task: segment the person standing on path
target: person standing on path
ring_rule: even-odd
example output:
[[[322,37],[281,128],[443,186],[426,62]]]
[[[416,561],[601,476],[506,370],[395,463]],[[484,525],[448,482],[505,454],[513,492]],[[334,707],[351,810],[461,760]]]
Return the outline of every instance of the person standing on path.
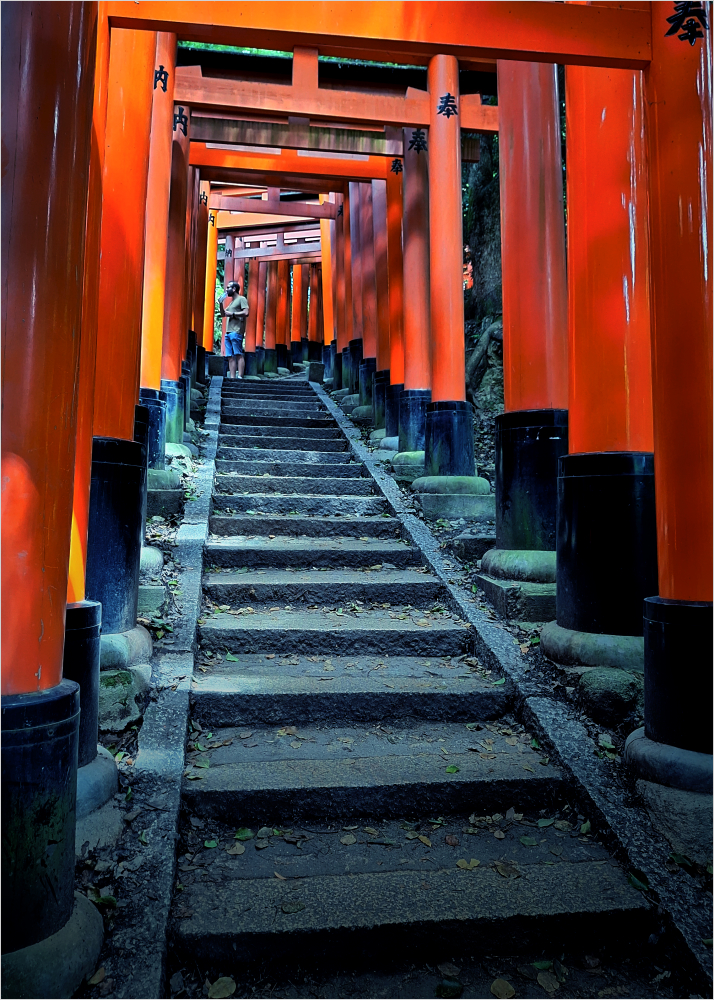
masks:
[[[229,283],[226,289],[227,293],[232,296],[231,301],[223,308],[228,319],[225,338],[225,351],[229,366],[229,378],[236,378],[236,369],[238,372],[237,378],[243,379],[245,360],[243,350],[246,317],[249,313],[249,307],[247,299],[240,294],[240,284],[234,281]]]

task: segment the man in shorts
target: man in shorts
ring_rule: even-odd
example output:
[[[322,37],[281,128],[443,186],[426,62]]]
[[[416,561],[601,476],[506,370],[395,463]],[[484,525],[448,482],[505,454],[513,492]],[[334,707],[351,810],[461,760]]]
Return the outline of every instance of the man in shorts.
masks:
[[[240,284],[234,281],[227,285],[226,292],[233,298],[224,308],[225,314],[228,318],[225,337],[225,351],[229,366],[229,378],[236,379],[236,371],[238,371],[237,377],[242,379],[245,367],[245,360],[243,350],[243,343],[246,318],[250,312],[247,299],[240,294]]]

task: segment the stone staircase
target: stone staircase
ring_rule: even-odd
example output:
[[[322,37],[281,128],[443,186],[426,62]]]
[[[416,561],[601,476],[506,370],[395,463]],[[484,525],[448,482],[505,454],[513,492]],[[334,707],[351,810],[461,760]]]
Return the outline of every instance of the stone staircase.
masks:
[[[177,893],[173,902],[171,944],[183,962],[210,964],[226,973],[258,960],[301,964],[376,962],[397,954],[431,957],[509,947],[528,951],[557,939],[559,950],[575,943],[646,941],[651,908],[605,849],[591,839],[562,768],[518,722],[508,683],[490,674],[474,656],[470,625],[456,615],[438,578],[429,573],[419,549],[401,536],[401,525],[364,466],[354,460],[344,434],[307,381],[287,380],[224,381],[210,537],[204,555],[204,598],[185,774]]]

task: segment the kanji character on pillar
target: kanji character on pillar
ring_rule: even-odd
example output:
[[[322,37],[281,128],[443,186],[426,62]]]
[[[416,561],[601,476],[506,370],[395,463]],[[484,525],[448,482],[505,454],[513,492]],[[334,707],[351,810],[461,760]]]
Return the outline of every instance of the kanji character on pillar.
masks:
[[[674,4],[675,13],[666,19],[671,26],[666,33],[665,37],[681,32],[678,36],[679,40],[689,42],[690,46],[694,45],[697,39],[704,37],[700,27],[709,30],[705,11],[701,3],[693,2],[678,2]]]
[[[155,69],[154,80],[154,89],[156,89],[159,84],[161,84],[163,92],[166,93],[169,73],[161,63],[159,67],[156,71]]]
[[[390,169],[390,171],[396,174],[403,172],[403,167],[401,159],[395,158],[392,162]]]
[[[439,101],[439,105],[437,109],[437,114],[442,114],[449,118],[453,115],[458,115],[458,110],[455,97],[452,94],[448,93],[440,97]]]
[[[180,127],[185,137],[187,134],[188,118],[184,112],[184,108],[179,105],[178,111],[174,114],[173,121],[173,131]]]
[[[414,149],[418,155],[422,150],[427,151],[427,146],[426,137],[424,131],[418,127],[412,133],[412,137],[408,147],[408,149]]]

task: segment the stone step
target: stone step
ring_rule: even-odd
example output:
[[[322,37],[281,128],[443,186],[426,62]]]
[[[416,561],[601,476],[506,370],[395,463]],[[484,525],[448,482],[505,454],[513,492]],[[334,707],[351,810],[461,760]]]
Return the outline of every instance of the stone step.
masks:
[[[327,412],[324,406],[318,401],[273,401],[231,400],[223,399],[221,407],[222,414],[244,413],[265,414],[273,413],[287,416],[293,414],[300,416],[305,416],[311,414],[323,414]]]
[[[218,653],[212,657],[203,656],[192,689],[194,713],[205,728],[234,725],[237,719],[243,723],[282,724],[289,718],[294,725],[307,723],[353,721],[425,719],[448,722],[497,719],[509,709],[512,696],[510,685],[494,685],[493,681],[460,658],[437,658],[359,655],[311,657],[288,655],[282,657],[239,654],[228,662]]]
[[[336,420],[324,411],[315,416],[306,416],[301,414],[277,415],[273,412],[267,413],[233,412],[224,410],[221,416],[220,430],[226,430],[227,425],[233,427],[252,426],[280,428],[285,430],[297,428],[337,428]]]
[[[363,832],[366,821],[358,831],[355,845],[341,845],[342,830],[320,835],[305,831],[299,845],[274,838],[276,845],[257,851],[249,841],[244,855],[228,856],[230,829],[204,867],[180,863],[185,888],[177,898],[172,945],[186,963],[193,959],[233,968],[263,961],[272,967],[328,968],[337,962],[363,971],[367,955],[370,969],[399,957],[422,964],[459,953],[500,954],[506,941],[511,954],[526,942],[535,954],[551,954],[556,939],[559,949],[581,951],[583,940],[594,953],[614,940],[636,953],[645,948],[652,921],[647,899],[628,884],[625,873],[604,857],[575,861],[533,861],[525,848],[512,852],[518,864],[503,866],[497,857],[489,861],[480,844],[446,849],[442,860],[423,862],[433,854],[417,840],[396,839],[394,848],[383,843],[403,831],[395,824],[379,830],[393,836],[376,838]],[[455,864],[465,854],[483,855],[475,871],[462,871]],[[518,873],[504,878],[501,870]],[[505,844],[490,837],[493,845]]]
[[[236,473],[216,474],[215,485],[216,491],[256,494],[269,493],[289,494],[340,495],[368,496],[374,494],[374,485],[372,480],[366,477],[352,478],[334,478],[284,477],[264,475],[260,476],[242,476]]]
[[[232,380],[225,380],[222,389],[222,395],[232,394],[243,395],[259,395],[266,394],[271,396],[279,394],[304,395],[316,399],[316,395],[307,383],[291,384],[284,382],[273,383],[273,381],[260,384],[242,382],[238,379],[234,385]]]
[[[413,656],[458,655],[469,651],[472,641],[470,627],[452,618],[447,619],[443,616],[432,622],[423,611],[412,609],[406,612],[400,608],[365,611],[361,614],[338,609],[302,609],[261,608],[236,609],[234,613],[222,612],[200,620],[198,635],[203,648],[233,653],[291,653],[297,651],[306,655],[372,654]],[[212,552],[206,559],[216,562]]]
[[[211,729],[212,737],[199,742],[204,749],[187,754],[187,766],[191,774],[201,774],[200,780],[184,780],[183,798],[194,813],[242,826],[259,817],[266,823],[291,823],[299,819],[369,815],[385,818],[423,813],[433,816],[445,811],[490,814],[513,806],[524,813],[529,804],[540,810],[565,790],[566,780],[561,770],[526,743],[510,746],[496,728],[474,732],[463,723],[412,720],[400,725],[384,723],[301,725],[295,735],[281,735],[278,726],[251,726],[252,735],[244,739],[239,735],[247,730],[237,722],[231,727]],[[205,744],[231,742],[213,749]],[[459,769],[448,773],[447,766]]]
[[[284,537],[269,538],[265,536],[237,536],[209,539],[205,546],[204,553],[205,564],[226,567],[262,566],[276,569],[283,566],[316,567],[363,567],[380,566],[385,563],[391,564],[391,569],[419,565],[421,555],[419,549],[399,540],[373,538],[365,541],[359,538],[341,537],[316,538]]]
[[[347,446],[343,433],[339,427],[321,428],[306,427],[296,428],[292,430],[284,429],[276,430],[275,426],[261,427],[248,425],[237,428],[234,424],[220,425],[219,432],[219,437],[229,444],[228,437],[252,442],[250,446],[264,439],[273,439],[285,441],[285,446],[294,447],[288,441],[302,442],[315,440],[333,442],[338,441]]]
[[[347,456],[342,460],[349,461],[349,451],[347,443],[344,437],[322,438],[312,435],[308,437],[296,436],[294,432],[292,436],[282,435],[260,436],[252,437],[241,434],[230,434],[220,433],[218,443],[218,457],[234,457],[229,453],[236,449],[253,452],[257,450],[299,452],[302,460],[302,452],[315,452],[336,454]]]
[[[229,536],[240,534],[273,534],[285,536],[306,535],[312,537],[328,537],[332,536],[386,538],[401,537],[401,525],[398,519],[384,515],[363,517],[345,516],[305,516],[297,514],[290,514],[273,516],[267,515],[214,515],[209,518],[209,530],[212,535]]]
[[[228,446],[219,441],[219,446],[217,450],[217,459],[222,460],[274,461],[285,463],[291,463],[297,459],[300,463],[319,464],[346,464],[352,462],[352,456],[350,452],[335,449],[322,451],[317,448],[308,450],[303,448],[297,457],[294,450],[282,447],[238,447]],[[361,463],[355,463],[356,467],[361,467]]]
[[[240,494],[225,492],[214,494],[212,501],[213,510],[249,514],[253,511],[258,515],[262,514],[287,516],[296,515],[306,517],[313,516],[371,516],[375,517],[388,513],[387,502],[380,496],[300,494],[281,495],[277,494]]]
[[[209,573],[204,576],[203,584],[205,593],[217,603],[247,604],[252,600],[261,603],[280,601],[307,603],[343,603],[348,605],[355,601],[387,602],[401,604],[411,601],[423,606],[444,597],[444,586],[438,578],[413,570],[395,570],[383,569],[379,571],[341,570],[303,570],[297,571],[271,569],[258,573]]]
[[[243,460],[233,460],[218,458],[215,463],[217,473],[234,473],[246,476],[261,477],[267,474],[277,477],[303,477],[313,479],[321,479],[326,476],[333,478],[353,478],[361,473],[362,467],[358,464],[338,463],[333,463],[332,456],[341,453],[327,453],[324,461],[302,460],[294,453],[286,453],[292,456],[292,461],[264,460],[259,449],[248,453],[253,457]]]
[[[285,402],[296,401],[305,401],[318,402],[317,398],[313,392],[298,393],[292,392],[293,393],[282,392],[278,393],[258,392],[247,392],[243,393],[224,391],[222,391],[221,400],[275,401],[281,401]]]

